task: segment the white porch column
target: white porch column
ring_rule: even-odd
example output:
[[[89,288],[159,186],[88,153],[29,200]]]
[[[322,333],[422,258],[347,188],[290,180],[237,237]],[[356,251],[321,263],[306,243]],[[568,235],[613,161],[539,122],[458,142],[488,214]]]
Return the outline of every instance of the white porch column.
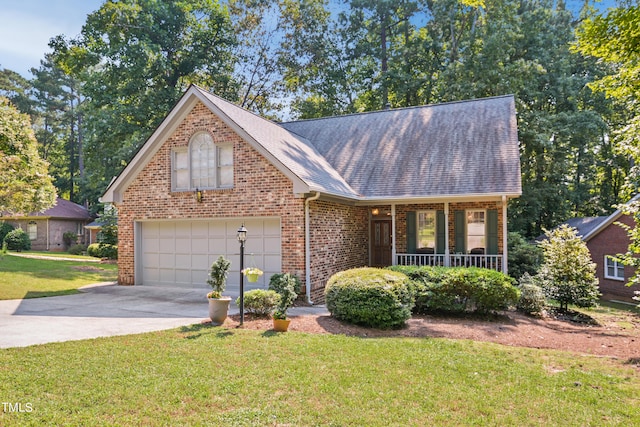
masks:
[[[396,236],[396,205],[392,203],[391,207],[392,231],[392,265],[397,265],[397,259]]]
[[[444,266],[449,267],[450,265],[450,253],[449,230],[449,202],[445,202],[444,206],[445,228],[445,252],[444,250],[445,255]]]
[[[508,245],[507,236],[508,232],[507,221],[507,198],[503,194],[502,199],[502,221],[503,225],[502,229],[503,237],[503,250],[502,271],[504,274],[508,274],[508,267],[507,262],[508,258],[508,254],[507,243]]]

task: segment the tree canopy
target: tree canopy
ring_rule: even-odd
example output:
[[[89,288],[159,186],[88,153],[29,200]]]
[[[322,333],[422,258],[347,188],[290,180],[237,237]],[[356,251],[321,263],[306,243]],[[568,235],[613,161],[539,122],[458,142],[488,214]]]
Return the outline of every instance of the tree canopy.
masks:
[[[55,204],[56,192],[51,178],[48,174],[48,164],[40,158],[37,148],[37,144],[28,115],[19,112],[6,98],[0,97],[0,212],[5,211],[24,214],[46,210]]]
[[[233,102],[274,119],[309,118],[508,94],[516,97],[524,195],[509,204],[509,227],[529,239],[573,216],[605,215],[630,194],[625,185],[632,169],[629,157],[638,150],[634,101],[637,88],[637,51],[632,30],[639,23],[622,12],[637,14],[637,8],[625,8],[602,17],[585,2],[581,8],[569,10],[564,2],[555,0],[294,0],[184,0],[176,3],[151,0],[106,0],[97,11],[89,15],[80,35],[73,39],[60,34],[51,40],[52,53],[43,60],[30,81],[8,70],[0,71],[0,93],[12,99],[20,110],[32,116],[41,155],[48,160],[59,192],[76,201],[93,203],[168,113],[188,85],[194,82]],[[616,96],[630,101],[622,104],[611,97],[616,89]]]

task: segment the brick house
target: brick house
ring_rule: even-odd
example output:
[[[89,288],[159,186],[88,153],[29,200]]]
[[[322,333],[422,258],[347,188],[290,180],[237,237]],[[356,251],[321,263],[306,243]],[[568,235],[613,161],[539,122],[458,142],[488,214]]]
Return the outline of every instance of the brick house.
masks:
[[[308,301],[322,301],[326,280],[335,272],[359,266],[383,266],[400,263],[443,265],[476,265],[506,271],[506,212],[508,200],[521,194],[520,167],[514,97],[508,96],[276,124],[192,85],[124,170],[110,185],[101,200],[117,206],[119,226],[119,284],[124,285],[153,285],[205,287],[209,266],[221,254],[232,260],[227,291],[231,296],[239,290],[239,246],[235,233],[243,223],[248,230],[245,266],[256,266],[266,272],[254,286],[266,288],[271,273],[293,272],[303,280]]]
[[[632,216],[623,214],[619,209],[608,216],[570,219],[567,223],[578,230],[578,234],[585,241],[590,252],[592,260],[596,265],[596,275],[599,280],[600,291],[604,300],[618,300],[628,302],[633,302],[634,291],[640,290],[637,286],[625,286],[635,271],[632,267],[625,266],[612,259],[618,254],[627,252],[630,241],[626,230],[617,223],[621,223],[633,227],[634,223]],[[636,195],[629,203],[637,201],[640,197]]]
[[[54,206],[42,212],[36,212],[25,215],[11,215],[6,213],[0,216],[0,221],[4,221],[17,228],[21,228],[27,232],[30,238],[32,251],[64,251],[68,249],[63,240],[63,235],[68,232],[76,234],[78,244],[87,243],[88,235],[84,227],[92,221],[93,217],[85,207],[58,197]]]

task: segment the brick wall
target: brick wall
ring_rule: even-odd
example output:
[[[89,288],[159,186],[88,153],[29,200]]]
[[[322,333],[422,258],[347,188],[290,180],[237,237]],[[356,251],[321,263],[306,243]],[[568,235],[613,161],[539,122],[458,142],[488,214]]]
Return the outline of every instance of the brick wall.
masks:
[[[17,228],[21,228],[28,233],[28,226],[31,221],[35,222],[37,226],[37,238],[31,241],[31,249],[35,251],[42,251],[63,252],[68,250],[63,241],[63,236],[65,232],[70,232],[77,233],[79,226],[83,233],[78,240],[78,244],[83,244],[88,238],[88,232],[84,228],[85,223],[76,220],[54,219],[32,219],[8,220],[6,222]]]
[[[612,299],[633,302],[634,291],[639,290],[638,286],[627,287],[625,285],[633,273],[632,267],[625,267],[625,280],[622,281],[605,278],[604,270],[605,266],[604,261],[605,255],[615,255],[619,253],[626,253],[629,242],[629,239],[625,230],[614,222],[607,227],[587,242],[587,245],[590,251],[592,260],[596,265],[596,274],[599,280],[600,287],[600,291],[603,295],[603,299]],[[617,222],[621,222],[630,226],[634,225],[631,217],[627,215],[623,215]]]
[[[369,261],[368,212],[367,208],[349,206],[323,201],[312,201],[310,205],[311,253],[313,254],[311,260],[311,292],[313,303],[324,302],[324,288],[329,277],[337,272],[353,268],[367,266]]]
[[[122,203],[118,204],[119,246],[119,284],[124,285],[134,285],[134,247],[133,230],[135,221],[159,219],[191,219],[276,216],[281,217],[282,261],[282,270],[294,273],[304,279],[304,199],[294,197],[291,181],[204,106],[198,103],[125,191]],[[208,131],[216,143],[234,143],[234,185],[231,189],[203,191],[203,202],[197,202],[192,191],[171,192],[171,150],[176,147],[187,147],[192,135],[199,131]]]

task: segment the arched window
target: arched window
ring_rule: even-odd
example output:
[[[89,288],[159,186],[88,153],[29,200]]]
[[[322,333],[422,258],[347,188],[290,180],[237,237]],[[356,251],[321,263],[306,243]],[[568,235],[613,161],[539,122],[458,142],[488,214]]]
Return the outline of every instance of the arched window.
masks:
[[[172,168],[172,187],[174,191],[202,189],[229,188],[233,186],[233,144],[227,143],[215,144],[210,134],[206,132],[198,132],[191,137],[188,148],[173,149]]]

